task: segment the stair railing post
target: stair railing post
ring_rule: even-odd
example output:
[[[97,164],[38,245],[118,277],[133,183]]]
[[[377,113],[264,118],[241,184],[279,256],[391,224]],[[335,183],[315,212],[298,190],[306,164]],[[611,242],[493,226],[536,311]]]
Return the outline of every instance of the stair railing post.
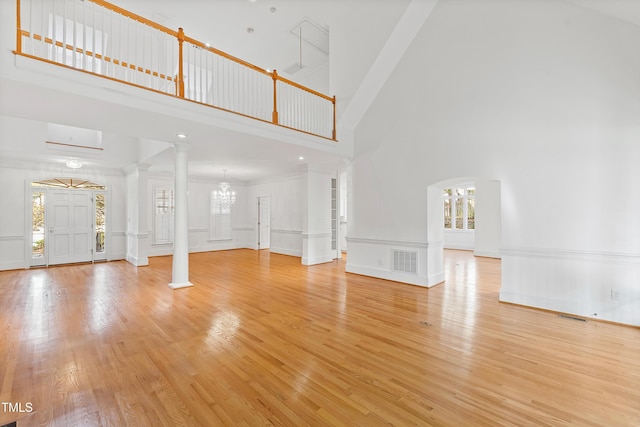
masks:
[[[273,82],[273,106],[272,121],[274,124],[278,124],[279,122],[277,107],[277,83],[278,75],[276,70],[273,70],[272,74]]]
[[[16,39],[16,50],[18,53],[22,53],[22,40],[21,19],[21,13],[20,8],[21,4],[21,0],[16,0],[17,23],[16,26],[17,30]]]
[[[332,99],[333,111],[333,123],[332,138],[335,142],[337,136],[336,127],[336,96],[334,95]]]
[[[185,38],[183,28],[179,28],[178,30],[179,56],[178,60],[179,60],[177,88],[178,96],[182,98],[186,97],[185,96],[184,78],[183,63],[183,45]]]

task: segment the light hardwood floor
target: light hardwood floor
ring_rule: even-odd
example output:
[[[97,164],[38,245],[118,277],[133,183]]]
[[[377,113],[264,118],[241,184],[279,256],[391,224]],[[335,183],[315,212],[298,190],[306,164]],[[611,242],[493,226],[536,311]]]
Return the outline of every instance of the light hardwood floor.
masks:
[[[169,289],[171,257],[153,258],[149,267],[136,268],[124,262],[0,272],[0,402],[31,404],[32,412],[11,412],[0,406],[0,425],[17,420],[19,426],[256,426],[327,426],[430,425],[453,426],[541,425],[640,426],[640,329],[600,322],[568,320],[553,313],[499,303],[500,262],[459,251],[446,251],[446,284],[429,289],[344,273],[344,260],[312,267],[300,266],[300,259],[261,251],[237,250],[190,255],[192,288]]]

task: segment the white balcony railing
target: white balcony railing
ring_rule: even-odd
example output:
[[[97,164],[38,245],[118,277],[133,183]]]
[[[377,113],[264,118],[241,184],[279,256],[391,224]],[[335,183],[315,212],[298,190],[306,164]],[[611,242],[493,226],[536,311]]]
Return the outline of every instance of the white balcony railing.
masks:
[[[186,36],[181,28],[175,31],[102,0],[17,0],[17,44],[15,53],[87,72],[129,84],[213,107],[329,139],[336,140],[335,125],[335,98],[320,93],[279,76],[277,72],[263,69]]]

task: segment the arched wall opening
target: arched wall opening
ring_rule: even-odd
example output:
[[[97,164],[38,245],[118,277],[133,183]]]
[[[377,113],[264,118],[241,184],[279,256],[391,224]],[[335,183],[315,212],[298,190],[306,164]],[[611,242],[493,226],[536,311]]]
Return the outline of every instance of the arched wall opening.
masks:
[[[430,277],[437,277],[443,280],[444,250],[447,246],[445,232],[445,206],[446,190],[465,187],[474,189],[473,196],[475,210],[473,232],[473,246],[464,249],[473,250],[475,256],[500,258],[501,234],[501,198],[500,181],[483,179],[474,177],[456,177],[439,181],[428,186],[427,191],[427,237],[428,245],[427,263]]]

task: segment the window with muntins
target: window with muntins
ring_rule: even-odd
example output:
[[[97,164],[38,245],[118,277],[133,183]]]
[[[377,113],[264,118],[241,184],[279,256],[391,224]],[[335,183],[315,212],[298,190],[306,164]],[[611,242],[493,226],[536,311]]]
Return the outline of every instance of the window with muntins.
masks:
[[[475,230],[475,187],[460,187],[458,188],[443,189],[444,224],[444,228],[450,230]]]
[[[153,240],[155,244],[165,244],[173,242],[174,217],[175,203],[174,190],[170,188],[160,187],[156,187],[154,191],[154,227]]]
[[[220,203],[220,201],[214,197],[214,191],[211,191],[210,204],[210,240],[228,240],[232,239],[231,214],[231,205]]]

